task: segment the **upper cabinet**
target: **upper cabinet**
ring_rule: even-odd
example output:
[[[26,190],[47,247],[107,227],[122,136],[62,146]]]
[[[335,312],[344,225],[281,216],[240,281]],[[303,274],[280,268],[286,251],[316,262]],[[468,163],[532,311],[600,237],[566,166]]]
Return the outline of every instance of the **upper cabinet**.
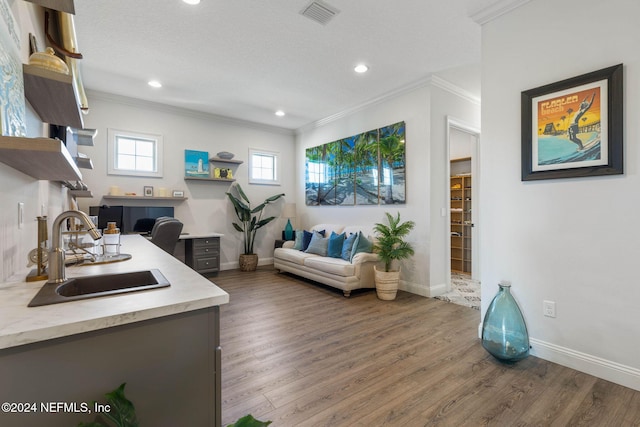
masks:
[[[25,95],[31,105],[43,121],[48,123],[80,129],[84,128],[82,113],[79,105],[73,76],[60,73],[23,63],[23,68]]]
[[[60,11],[72,14],[75,14],[74,0],[26,0],[32,3],[51,9]]]

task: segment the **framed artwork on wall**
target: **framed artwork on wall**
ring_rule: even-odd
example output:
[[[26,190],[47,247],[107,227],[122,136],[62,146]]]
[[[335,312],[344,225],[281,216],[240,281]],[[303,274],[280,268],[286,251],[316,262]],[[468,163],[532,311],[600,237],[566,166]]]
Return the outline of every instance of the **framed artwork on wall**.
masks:
[[[521,95],[521,143],[522,181],[618,174],[623,174],[623,65],[619,64],[611,67],[525,91]]]
[[[143,193],[145,197],[153,197],[153,186],[144,186],[143,190],[145,191]]]
[[[403,121],[306,149],[305,170],[305,183],[306,205],[312,206],[331,205],[347,206],[360,205],[405,204],[406,163],[405,122]]]

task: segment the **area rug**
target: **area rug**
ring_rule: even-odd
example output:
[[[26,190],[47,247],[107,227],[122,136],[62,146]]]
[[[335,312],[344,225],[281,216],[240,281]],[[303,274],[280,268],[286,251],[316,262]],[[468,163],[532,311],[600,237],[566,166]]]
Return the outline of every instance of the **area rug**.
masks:
[[[452,288],[450,292],[436,297],[435,298],[448,302],[473,308],[480,311],[481,295],[480,282],[476,280],[471,279],[470,275],[468,275],[457,273],[452,273],[451,281],[452,283]]]

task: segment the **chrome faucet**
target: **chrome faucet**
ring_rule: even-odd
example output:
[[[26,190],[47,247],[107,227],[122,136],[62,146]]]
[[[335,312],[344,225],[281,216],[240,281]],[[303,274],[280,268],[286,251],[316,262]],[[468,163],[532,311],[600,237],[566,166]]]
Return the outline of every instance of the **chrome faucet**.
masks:
[[[69,210],[60,214],[54,221],[52,227],[52,245],[49,254],[48,261],[49,267],[47,283],[61,283],[66,281],[65,268],[65,251],[63,245],[61,228],[64,220],[72,217],[80,220],[85,225],[90,236],[95,240],[101,238],[101,235],[89,217],[84,212],[76,210]]]

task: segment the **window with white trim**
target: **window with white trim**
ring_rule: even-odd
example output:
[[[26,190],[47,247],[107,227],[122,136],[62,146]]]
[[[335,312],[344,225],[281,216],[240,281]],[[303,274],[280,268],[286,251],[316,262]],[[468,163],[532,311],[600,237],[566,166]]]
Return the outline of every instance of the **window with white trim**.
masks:
[[[152,177],[163,177],[163,172],[162,168],[163,138],[161,135],[147,134],[112,129],[108,129],[108,174],[113,175],[122,175]]]
[[[249,149],[249,183],[256,184],[275,185],[279,185],[279,176],[278,153],[269,151],[254,149]]]

